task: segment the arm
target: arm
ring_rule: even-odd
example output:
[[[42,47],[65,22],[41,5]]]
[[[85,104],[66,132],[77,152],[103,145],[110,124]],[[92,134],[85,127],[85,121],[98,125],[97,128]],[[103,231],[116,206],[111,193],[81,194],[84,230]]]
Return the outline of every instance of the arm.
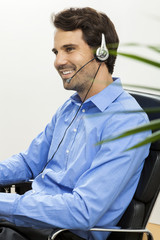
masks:
[[[41,228],[54,227],[73,229],[88,229],[94,226],[105,217],[105,224],[110,224],[114,210],[117,206],[117,214],[121,214],[125,209],[129,203],[135,191],[143,164],[144,159],[148,154],[149,146],[147,145],[132,151],[124,152],[125,149],[148,135],[148,133],[141,133],[123,139],[102,145],[96,155],[89,169],[83,173],[77,182],[72,192],[62,194],[50,195],[39,193],[35,193],[31,191],[22,196],[3,194],[0,195],[0,204],[2,207],[0,210],[0,214],[17,225],[37,227]],[[112,121],[113,132],[118,129],[122,128],[120,119],[115,118],[115,125]],[[107,132],[112,130],[107,126],[104,131],[102,137],[106,136]],[[122,203],[122,209],[118,210],[118,204],[117,199]],[[10,206],[7,211],[4,207],[6,203]],[[125,126],[130,123],[126,122]],[[123,205],[124,199],[125,201],[125,205]]]

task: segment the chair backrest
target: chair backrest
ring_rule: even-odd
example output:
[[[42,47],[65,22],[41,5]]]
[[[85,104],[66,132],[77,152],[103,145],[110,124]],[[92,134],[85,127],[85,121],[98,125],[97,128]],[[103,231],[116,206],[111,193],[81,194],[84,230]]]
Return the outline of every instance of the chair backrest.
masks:
[[[143,168],[138,186],[134,196],[131,202],[118,224],[121,228],[138,229],[144,229],[147,223],[156,200],[160,190],[160,140],[151,144],[150,151],[149,155],[146,160]],[[149,94],[133,91],[128,91],[139,103],[143,109],[154,107],[160,107],[160,96]],[[140,240],[142,239],[142,234],[128,233],[113,233],[109,236],[109,240]],[[148,115],[150,120],[160,119],[160,112],[156,113],[149,113]]]

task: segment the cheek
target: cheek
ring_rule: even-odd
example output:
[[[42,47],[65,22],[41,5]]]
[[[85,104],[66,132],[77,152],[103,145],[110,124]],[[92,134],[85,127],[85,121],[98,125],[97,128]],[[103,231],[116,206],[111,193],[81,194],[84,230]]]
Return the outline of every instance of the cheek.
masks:
[[[75,65],[81,65],[81,64],[83,61],[83,59],[81,55],[77,54],[72,54],[71,56],[70,54],[69,61]]]
[[[53,63],[53,64],[57,71],[56,57],[55,56]]]

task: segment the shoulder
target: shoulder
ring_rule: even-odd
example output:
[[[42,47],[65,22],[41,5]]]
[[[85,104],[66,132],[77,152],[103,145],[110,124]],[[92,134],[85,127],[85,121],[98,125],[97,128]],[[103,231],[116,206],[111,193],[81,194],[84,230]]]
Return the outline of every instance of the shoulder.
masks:
[[[117,109],[119,111],[117,112],[122,112],[122,114],[123,118],[126,114],[126,117],[132,117],[132,118],[136,116],[139,119],[144,119],[144,122],[149,122],[148,117],[147,115],[141,107],[135,98],[127,92],[128,91],[123,90],[122,94],[116,99],[112,107]]]
[[[134,97],[130,95],[127,91],[124,90],[109,106],[105,109],[106,119],[105,129],[107,129],[108,133],[112,135],[113,134],[117,135],[117,134],[128,130],[135,127],[145,124],[149,122],[148,116],[147,115],[140,106]]]

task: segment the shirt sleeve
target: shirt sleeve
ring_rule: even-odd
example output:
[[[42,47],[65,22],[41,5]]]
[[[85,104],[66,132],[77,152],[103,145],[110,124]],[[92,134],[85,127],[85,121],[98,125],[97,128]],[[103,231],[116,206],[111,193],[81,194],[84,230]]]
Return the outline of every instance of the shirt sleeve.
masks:
[[[125,149],[144,138],[150,133],[146,132],[142,132],[116,141],[101,145],[97,155],[96,155],[90,168],[82,174],[72,192],[68,193],[53,195],[49,195],[30,191],[21,196],[15,194],[10,196],[7,194],[0,194],[0,216],[5,217],[10,221],[19,226],[23,226],[39,228],[54,228],[81,229],[86,230],[96,225],[105,214],[108,213],[108,219],[106,214],[105,224],[110,223],[110,218],[118,211],[122,212],[123,201],[127,205],[131,200],[137,185],[143,165],[144,160],[147,156],[149,151],[149,145],[125,152]],[[115,119],[115,126],[113,121],[112,125],[114,132],[121,127],[123,131],[120,120]],[[113,208],[117,202],[117,198],[119,202],[118,208]],[[104,137],[108,128],[104,129]],[[6,204],[8,204],[8,209],[6,209]]]
[[[55,117],[53,117],[52,121],[46,126],[45,130],[38,135],[31,143],[28,149],[24,152],[14,155],[11,157],[1,162],[0,163],[0,185],[10,184],[20,182],[27,181],[32,178],[36,178],[34,177],[42,170],[46,163],[47,159],[53,132],[54,128]]]

